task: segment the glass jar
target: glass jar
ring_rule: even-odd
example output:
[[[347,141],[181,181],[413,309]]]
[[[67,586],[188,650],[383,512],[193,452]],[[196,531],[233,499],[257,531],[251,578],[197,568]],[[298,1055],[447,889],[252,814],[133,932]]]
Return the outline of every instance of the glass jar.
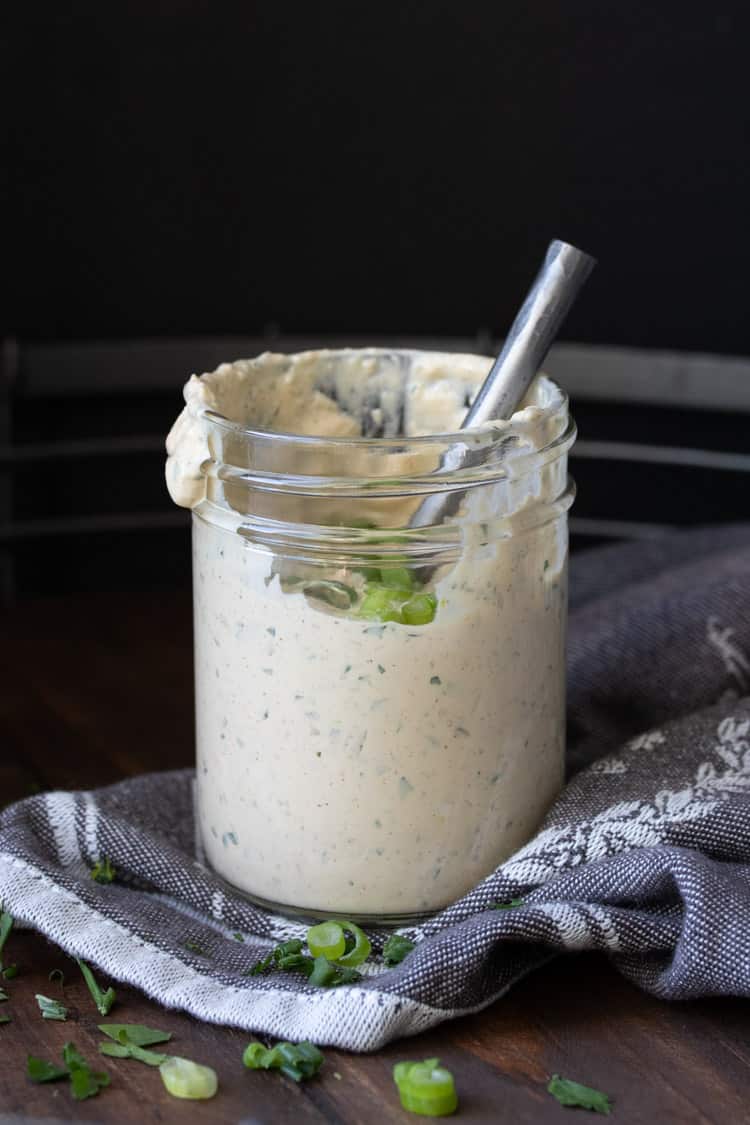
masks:
[[[563,782],[568,511],[573,497],[566,456],[576,434],[564,395],[551,381],[540,377],[531,392],[531,405],[508,422],[435,437],[309,437],[248,428],[212,410],[198,410],[209,455],[200,468],[206,484],[193,518],[197,739],[197,804],[200,832],[208,862],[229,884],[263,905],[290,916],[335,916],[380,923],[400,923],[442,908],[472,887],[531,836]],[[423,501],[437,493],[449,498],[448,518],[429,526],[412,526]],[[373,368],[409,369],[424,353],[371,351]],[[328,352],[325,361],[332,370],[353,352]]]

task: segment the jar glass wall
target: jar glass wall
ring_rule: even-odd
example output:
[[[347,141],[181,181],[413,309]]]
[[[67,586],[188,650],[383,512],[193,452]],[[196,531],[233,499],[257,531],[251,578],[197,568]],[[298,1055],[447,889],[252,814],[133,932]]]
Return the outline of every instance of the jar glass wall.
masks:
[[[392,923],[420,917],[458,898],[530,837],[562,784],[564,742],[567,513],[574,492],[567,476],[567,452],[575,436],[565,397],[550,380],[540,379],[525,409],[510,422],[442,436],[303,437],[249,428],[209,410],[201,413],[209,454],[201,466],[206,486],[193,520],[198,816],[204,851],[213,869],[241,892],[283,913]],[[426,496],[450,496],[449,516],[437,526],[411,525]],[[376,371],[385,364],[410,369],[420,352],[371,353]],[[329,370],[350,355],[324,352]]]

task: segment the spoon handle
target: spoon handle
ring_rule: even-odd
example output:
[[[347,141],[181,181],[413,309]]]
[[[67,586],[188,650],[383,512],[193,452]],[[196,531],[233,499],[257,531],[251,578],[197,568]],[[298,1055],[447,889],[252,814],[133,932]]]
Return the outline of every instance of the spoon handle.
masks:
[[[462,428],[479,425],[492,420],[510,418],[519,405],[545,358],[572,304],[596,263],[594,258],[566,242],[555,240],[550,244],[543,264],[527,296],[510,329],[501,350],[462,424]]]
[[[503,348],[491,368],[460,428],[480,425],[496,419],[509,419],[518,407],[545,358],[556,335],[574,300],[596,263],[594,258],[564,242],[556,240],[550,243],[542,266],[506,338]],[[458,505],[457,494],[434,493],[423,500],[410,520],[410,526],[437,525],[454,512]],[[443,457],[443,468],[458,469],[470,455],[455,449]]]

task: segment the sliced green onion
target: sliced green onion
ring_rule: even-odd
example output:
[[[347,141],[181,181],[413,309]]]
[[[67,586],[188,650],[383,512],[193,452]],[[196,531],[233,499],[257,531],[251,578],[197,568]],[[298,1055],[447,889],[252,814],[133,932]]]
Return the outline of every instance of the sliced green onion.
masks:
[[[358,610],[358,615],[363,618],[384,622],[402,622],[401,606],[412,597],[412,592],[410,588],[398,589],[374,583],[367,586],[361,603]]]
[[[250,1069],[268,1069],[270,1066],[270,1060],[271,1052],[266,1048],[260,1042],[254,1041],[247,1046],[242,1057],[243,1065]]]
[[[177,1056],[170,1056],[158,1067],[164,1086],[171,1095],[178,1098],[198,1100],[211,1098],[216,1094],[218,1087],[218,1079],[215,1071],[211,1068]]]
[[[265,1048],[261,1043],[255,1042],[250,1043],[243,1053],[243,1064],[250,1069],[277,1069],[288,1077],[297,1082],[311,1078],[318,1072],[325,1059],[321,1051],[313,1044],[307,1041],[296,1044],[286,1042],[279,1042],[272,1048]]]
[[[67,1008],[57,1000],[51,999],[40,994],[35,995],[43,1019],[63,1021],[67,1020],[68,1012]]]
[[[113,987],[109,987],[103,992],[97,982],[90,968],[81,959],[75,958],[83,975],[90,993],[101,1015],[108,1015],[116,999],[116,993]]]
[[[435,617],[437,605],[437,597],[431,593],[419,593],[414,595],[402,606],[401,615],[404,623],[411,625],[422,625],[431,623]]]
[[[311,927],[307,933],[307,945],[313,957],[322,956],[330,960],[336,960],[346,952],[346,939],[341,925],[334,921],[327,921]]]
[[[453,1076],[450,1071],[440,1065],[437,1057],[419,1062],[399,1062],[394,1066],[393,1074],[403,1108],[416,1114],[435,1117],[449,1115],[456,1110],[458,1103]]]
[[[381,572],[379,568],[372,566],[355,567],[356,573],[362,575],[368,583],[381,583]]]
[[[405,567],[394,567],[392,568],[381,568],[380,572],[381,576],[380,580],[384,586],[391,587],[401,590],[413,590],[415,585],[414,573]]]
[[[277,961],[285,956],[302,952],[305,942],[301,939],[291,939],[278,945],[273,951],[273,955]]]
[[[342,921],[340,924],[343,929],[350,932],[354,939],[354,946],[337,959],[340,966],[356,967],[366,960],[371,951],[371,944],[365,933],[356,925],[349,921]]]
[[[384,581],[380,583],[370,582],[366,585],[364,595],[357,611],[358,616],[372,620],[412,625],[420,625],[429,624],[435,617],[437,606],[437,597],[432,593],[419,591],[414,585],[392,585]]]

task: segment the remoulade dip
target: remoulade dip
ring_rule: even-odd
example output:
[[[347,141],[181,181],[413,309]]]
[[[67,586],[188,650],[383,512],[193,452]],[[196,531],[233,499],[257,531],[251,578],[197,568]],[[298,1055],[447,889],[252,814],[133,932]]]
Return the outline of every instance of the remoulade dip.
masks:
[[[561,390],[541,374],[512,420],[459,433],[461,421],[492,360],[476,356],[368,349],[261,355],[188,380],[185,408],[168,435],[167,483],[175,503],[193,509],[198,819],[204,850],[213,869],[237,889],[283,912],[389,922],[422,916],[462,896],[531,836],[563,782],[567,514],[574,492],[567,475],[567,452],[576,434]],[[457,511],[436,528],[409,526],[424,496],[434,489],[458,494]],[[446,453],[465,442],[473,449],[470,468],[446,470]]]

